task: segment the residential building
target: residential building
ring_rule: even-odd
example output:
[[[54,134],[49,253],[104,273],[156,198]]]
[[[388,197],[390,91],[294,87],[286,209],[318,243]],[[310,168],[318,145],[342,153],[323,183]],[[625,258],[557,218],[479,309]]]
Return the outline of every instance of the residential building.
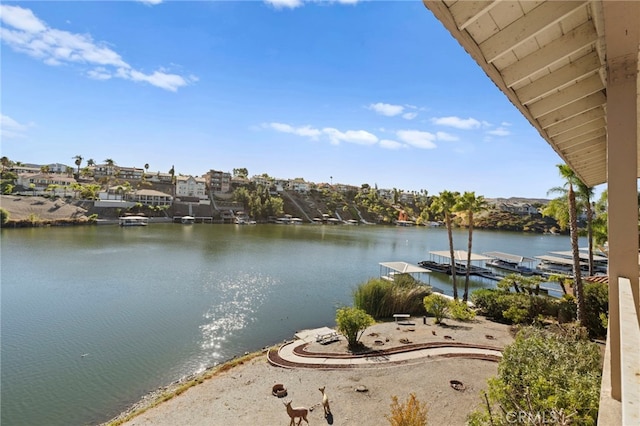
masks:
[[[219,171],[211,169],[205,176],[206,184],[213,193],[226,193],[230,191],[231,187],[231,174],[227,172]]]
[[[182,198],[186,197],[190,198],[207,199],[208,197],[206,189],[206,179],[201,177],[185,176],[176,176],[176,192],[175,194],[177,198]]]

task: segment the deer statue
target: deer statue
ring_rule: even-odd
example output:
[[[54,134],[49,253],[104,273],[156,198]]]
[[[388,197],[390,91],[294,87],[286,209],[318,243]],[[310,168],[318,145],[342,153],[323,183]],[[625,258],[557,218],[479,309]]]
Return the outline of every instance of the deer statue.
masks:
[[[330,406],[329,403],[329,399],[326,393],[325,392],[325,386],[324,386],[320,388],[319,389],[322,394],[322,403],[325,417],[326,417],[331,414]]]
[[[300,419],[297,424],[299,426],[303,419],[308,425],[309,423],[307,419],[308,409],[303,407],[298,407],[292,408],[291,403],[293,401],[283,402],[286,407],[287,413],[291,419],[289,426],[295,426],[295,419],[298,418]]]

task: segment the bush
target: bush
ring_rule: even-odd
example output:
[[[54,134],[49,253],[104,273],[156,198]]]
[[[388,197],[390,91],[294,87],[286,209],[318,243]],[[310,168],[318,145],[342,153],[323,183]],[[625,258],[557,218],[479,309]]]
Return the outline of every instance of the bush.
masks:
[[[509,322],[503,317],[503,312],[509,309],[509,301],[508,297],[509,293],[506,291],[494,289],[480,289],[472,293],[471,299],[474,304],[480,311],[484,315],[494,320],[504,322]]]
[[[606,338],[606,319],[608,316],[608,286],[601,283],[585,282],[583,287],[584,293],[586,318],[584,326],[587,330],[591,338]]]
[[[351,307],[339,308],[336,317],[337,330],[346,337],[349,347],[353,348],[357,346],[360,338],[364,332],[365,329],[374,323],[374,318],[361,309]]]
[[[436,293],[426,296],[423,300],[424,306],[427,312],[435,317],[435,323],[437,324],[441,323],[442,319],[446,317],[448,313],[450,305],[450,300],[442,295]]]
[[[449,316],[454,319],[461,321],[472,321],[476,316],[476,312],[468,306],[468,304],[462,301],[455,300],[450,302],[449,309]]]
[[[427,423],[427,411],[426,404],[419,402],[412,392],[405,403],[399,403],[397,396],[392,396],[391,413],[390,415],[385,415],[391,426],[425,426]]]
[[[556,318],[558,314],[559,302],[552,298],[544,295],[539,296],[520,293],[511,293],[507,291],[496,289],[482,289],[472,293],[472,301],[480,311],[484,315],[496,321],[517,324],[531,324],[540,317],[551,317]]]
[[[371,279],[365,283],[360,285],[354,292],[354,306],[363,310],[377,319],[391,318],[393,314],[398,312],[407,313],[412,315],[421,316],[425,314],[423,303],[423,298],[432,292],[431,287],[423,285],[413,279],[413,278],[405,274],[396,276],[396,280],[392,282],[379,278]],[[404,278],[407,276],[411,279]]]
[[[570,334],[559,335],[528,327],[519,332],[514,343],[506,348],[498,367],[498,376],[489,380],[488,407],[478,410],[469,417],[469,424],[474,425],[484,424],[503,425],[518,423],[535,424],[566,424],[595,425],[597,418],[601,376],[599,347],[587,340],[581,340],[578,334]],[[492,406],[499,409],[489,411]]]
[[[8,211],[4,209],[0,208],[0,225],[5,225],[8,221],[10,216]]]

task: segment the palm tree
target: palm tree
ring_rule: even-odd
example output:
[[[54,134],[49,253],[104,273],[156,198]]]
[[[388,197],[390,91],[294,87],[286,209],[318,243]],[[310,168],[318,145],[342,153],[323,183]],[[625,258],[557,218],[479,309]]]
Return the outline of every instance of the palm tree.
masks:
[[[465,279],[465,289],[463,295],[463,301],[467,303],[468,297],[472,248],[472,240],[474,221],[474,214],[487,209],[488,205],[483,196],[476,196],[474,192],[466,192],[461,196],[459,197],[455,206],[454,207],[454,211],[466,212],[468,229],[468,240],[467,261],[467,265]]]
[[[80,167],[82,163],[83,159],[83,157],[79,155],[77,155],[73,157],[75,160],[74,162],[77,167],[77,174],[79,177],[80,173]]]
[[[107,166],[106,190],[107,194],[107,199],[109,199],[109,189],[111,178],[112,172],[115,165],[116,164],[114,160],[110,158],[109,158],[105,160],[104,161]]]
[[[95,160],[94,160],[90,158],[91,159],[87,160],[87,166],[90,167],[95,165]]]
[[[572,169],[566,163],[557,165],[561,176],[566,180],[569,213],[569,224],[573,262],[574,288],[574,294],[577,304],[577,317],[578,321],[581,325],[585,325],[585,305],[581,275],[578,239],[577,212],[576,193],[575,195],[574,186],[578,185],[579,180]]]
[[[577,195],[586,210],[586,222],[588,245],[588,267],[589,275],[594,275],[593,247],[593,231],[592,227],[593,219],[593,208],[591,200],[594,195],[593,187],[589,187],[579,180],[576,185],[577,191]]]
[[[460,195],[458,192],[445,191],[440,192],[438,196],[434,196],[432,200],[431,208],[434,213],[443,215],[445,220],[448,236],[451,265],[451,273],[453,285],[453,296],[456,301],[458,300],[458,296],[456,278],[456,273],[453,241],[452,232],[452,213],[454,206],[455,206]]]

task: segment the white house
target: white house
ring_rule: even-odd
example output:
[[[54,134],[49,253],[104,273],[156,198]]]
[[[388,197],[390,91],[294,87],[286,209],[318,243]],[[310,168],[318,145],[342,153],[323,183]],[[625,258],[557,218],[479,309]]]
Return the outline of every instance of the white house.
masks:
[[[206,180],[200,177],[186,176],[176,176],[176,197],[190,197],[195,198],[204,199],[208,198],[206,188]]]

